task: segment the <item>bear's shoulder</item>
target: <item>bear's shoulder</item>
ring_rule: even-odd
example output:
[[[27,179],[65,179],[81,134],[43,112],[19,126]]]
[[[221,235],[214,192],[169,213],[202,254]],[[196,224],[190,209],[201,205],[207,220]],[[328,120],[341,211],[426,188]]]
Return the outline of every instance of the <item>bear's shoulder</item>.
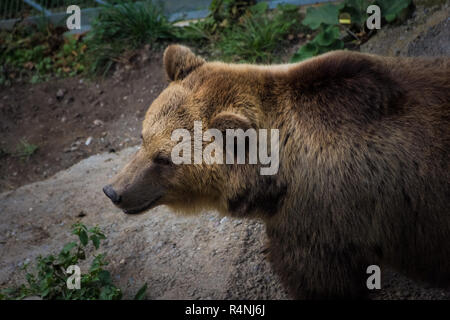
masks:
[[[344,118],[359,122],[366,122],[376,120],[385,115],[401,112],[405,91],[399,80],[394,77],[389,67],[392,62],[391,58],[387,58],[347,51],[335,51],[291,66],[289,70],[284,77],[284,84],[296,102],[295,108],[301,108],[307,112],[309,107],[313,111],[318,111],[331,117]]]

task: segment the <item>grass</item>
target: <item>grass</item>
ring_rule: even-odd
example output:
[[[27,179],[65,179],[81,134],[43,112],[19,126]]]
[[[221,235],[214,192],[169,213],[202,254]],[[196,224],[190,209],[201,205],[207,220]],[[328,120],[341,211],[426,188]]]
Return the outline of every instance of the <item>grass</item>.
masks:
[[[235,60],[242,62],[258,63],[256,62],[270,63],[273,58],[273,53],[278,44],[277,40],[286,33],[288,28],[284,25],[279,25],[267,19],[263,19],[260,17],[250,17],[245,19],[243,23],[235,27],[225,31],[223,35],[217,44],[226,60],[230,61]]]
[[[292,25],[291,21],[285,21],[276,17],[270,18],[263,15],[253,15],[245,18],[242,23],[236,25],[228,30],[225,31],[217,44],[221,51],[225,60],[237,61],[255,63],[269,63],[273,61],[275,51],[288,33]]]
[[[16,150],[16,154],[15,152],[13,156],[21,158],[23,160],[27,160],[37,151],[39,147],[36,145],[29,143],[24,139],[22,139],[17,146]]]
[[[136,49],[145,44],[149,44],[153,46],[158,42],[173,38],[175,27],[168,20],[163,13],[163,8],[150,0],[146,0],[138,5],[129,2],[121,1],[116,6],[110,5],[106,5],[102,10],[98,18],[92,25],[92,30],[86,38],[88,61],[90,67],[90,71],[95,74],[104,74],[108,72],[113,64],[124,51]]]
[[[270,11],[265,2],[261,2],[256,5],[249,8],[242,17],[238,19],[236,23],[227,25],[223,28],[215,35],[210,36],[209,42],[213,49],[219,52],[220,58],[226,61],[237,62],[262,63],[270,63],[278,60],[277,54],[283,46],[289,43],[287,39],[289,34],[295,34],[305,29],[300,23],[300,15],[297,7],[290,5],[279,6],[276,10]],[[204,21],[204,25],[209,24]]]
[[[210,47],[212,52],[217,52],[221,60],[257,63],[270,63],[277,59],[276,55],[280,47],[287,43],[287,36],[291,33],[295,33],[306,28],[300,24],[300,15],[297,6],[287,5],[280,6],[274,11],[268,10],[268,5],[264,2],[242,9],[242,16],[234,19],[234,23],[226,23],[215,21],[213,12],[206,19],[186,27],[176,27],[163,15],[163,8],[150,0],[146,0],[141,6],[122,1],[116,6],[109,5],[104,7],[86,40],[88,61],[91,73],[105,75],[127,50],[133,50],[148,44],[153,47],[173,41],[183,42],[191,46],[204,47]]]

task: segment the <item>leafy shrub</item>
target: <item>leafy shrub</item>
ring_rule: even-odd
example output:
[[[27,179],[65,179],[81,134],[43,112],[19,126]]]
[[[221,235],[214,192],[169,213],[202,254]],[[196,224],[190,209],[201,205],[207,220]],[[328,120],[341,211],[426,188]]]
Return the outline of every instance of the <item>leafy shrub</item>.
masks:
[[[57,255],[51,254],[45,257],[39,256],[36,261],[36,264],[32,272],[27,272],[26,277],[26,283],[17,288],[8,289],[0,291],[0,299],[22,299],[28,296],[38,296],[44,299],[85,300],[116,300],[122,298],[122,291],[112,283],[112,278],[110,272],[102,268],[108,264],[104,254],[95,254],[88,273],[81,274],[80,289],[68,289],[67,284],[68,276],[65,271],[69,266],[78,264],[87,258],[88,249],[99,249],[101,241],[107,238],[98,227],[88,228],[81,223],[77,223],[72,226],[72,233],[78,237],[78,242],[68,242]],[[146,283],[136,294],[135,299],[144,299],[147,287]],[[23,268],[26,272],[29,266],[27,264]],[[91,241],[92,247],[88,245]]]

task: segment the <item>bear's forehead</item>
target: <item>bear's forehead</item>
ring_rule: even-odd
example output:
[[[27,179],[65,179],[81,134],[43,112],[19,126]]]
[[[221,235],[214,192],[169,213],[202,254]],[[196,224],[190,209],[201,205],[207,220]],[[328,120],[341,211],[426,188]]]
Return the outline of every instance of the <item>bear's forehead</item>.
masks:
[[[194,73],[186,79],[182,81],[171,82],[167,88],[153,101],[147,112],[145,119],[145,124],[149,127],[159,130],[162,123],[170,127],[176,126],[188,129],[193,125],[193,121],[200,117],[207,118],[215,114],[218,108],[229,106],[236,104],[241,100],[240,97],[246,92],[247,85],[242,83],[233,77],[233,73],[219,72],[208,70],[207,75]]]
[[[164,117],[175,111],[181,107],[185,102],[188,96],[188,92],[182,86],[178,85],[173,85],[171,84],[164,90],[161,93],[152,103],[147,112],[146,118],[152,118],[156,120]]]

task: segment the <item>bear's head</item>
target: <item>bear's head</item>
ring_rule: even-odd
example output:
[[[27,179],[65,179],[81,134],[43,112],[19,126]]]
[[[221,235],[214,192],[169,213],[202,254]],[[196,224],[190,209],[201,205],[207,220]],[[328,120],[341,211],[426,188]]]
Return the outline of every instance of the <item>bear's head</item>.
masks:
[[[228,68],[226,64],[215,62],[209,63],[194,54],[186,47],[178,45],[170,45],[164,52],[164,65],[167,76],[170,82],[167,88],[155,99],[146,113],[142,131],[142,145],[132,159],[103,191],[113,202],[126,213],[139,213],[160,205],[167,205],[176,211],[197,212],[202,209],[213,208],[223,212],[229,211],[229,207],[247,194],[250,186],[238,176],[256,174],[258,168],[245,165],[237,166],[208,162],[208,155],[203,154],[198,157],[195,152],[205,147],[207,142],[195,143],[196,124],[203,132],[209,128],[214,128],[218,134],[228,129],[243,129],[256,128],[261,125],[261,117],[258,113],[255,89],[248,81],[236,81],[241,76]],[[192,160],[192,164],[181,164],[173,159],[173,152]],[[220,156],[221,149],[214,149],[209,156]],[[210,141],[215,142],[217,136],[213,135]],[[190,137],[184,141],[183,135]]]

